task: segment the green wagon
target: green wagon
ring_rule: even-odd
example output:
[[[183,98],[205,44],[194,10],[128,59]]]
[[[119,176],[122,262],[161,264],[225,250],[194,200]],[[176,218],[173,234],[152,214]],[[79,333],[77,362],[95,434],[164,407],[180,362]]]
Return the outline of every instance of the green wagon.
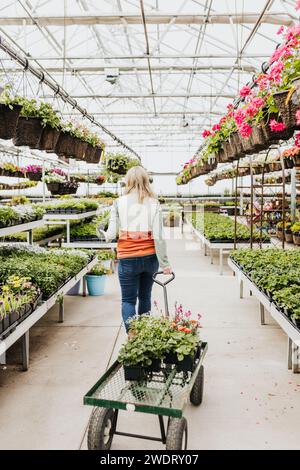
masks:
[[[113,364],[84,397],[84,404],[95,407],[90,418],[88,430],[88,449],[93,450],[110,450],[114,435],[119,435],[162,442],[168,450],[177,450],[186,449],[188,435],[187,422],[183,415],[184,408],[188,400],[197,407],[202,403],[204,382],[204,371],[203,360],[207,350],[207,343],[200,342],[200,353],[192,372],[178,371],[175,365],[163,367],[159,372],[152,372],[144,382],[125,381],[123,366],[117,361]],[[117,427],[119,410],[139,412],[157,415],[159,421],[160,437],[155,437],[118,431]],[[164,288],[166,315],[168,315],[168,310],[166,286],[174,278],[174,274],[167,282],[162,283],[155,279],[155,281]]]

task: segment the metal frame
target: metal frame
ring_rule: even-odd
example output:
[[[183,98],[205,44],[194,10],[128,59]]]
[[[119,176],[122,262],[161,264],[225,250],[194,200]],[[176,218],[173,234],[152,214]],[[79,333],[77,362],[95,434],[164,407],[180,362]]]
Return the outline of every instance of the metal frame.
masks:
[[[63,224],[66,225],[66,239],[68,244],[70,244],[70,221],[73,220],[80,220],[91,217],[95,216],[98,212],[97,211],[93,211],[77,214],[45,214],[44,216],[44,220],[46,224],[51,225],[59,225]]]
[[[273,318],[287,335],[288,337],[288,369],[292,369],[294,373],[300,372],[300,333],[293,323],[286,317],[266,295],[262,293],[240,268],[229,258],[228,265],[233,272],[239,283],[240,296],[241,300],[243,298],[244,288],[247,287],[260,303],[260,317],[261,325],[266,325],[265,316],[265,310],[268,311]]]
[[[22,224],[20,224],[3,228],[0,229],[0,238],[3,237],[15,234],[19,232],[29,231],[29,243],[32,244],[32,230],[43,226],[45,223],[44,219],[39,219],[41,220],[38,220]]]

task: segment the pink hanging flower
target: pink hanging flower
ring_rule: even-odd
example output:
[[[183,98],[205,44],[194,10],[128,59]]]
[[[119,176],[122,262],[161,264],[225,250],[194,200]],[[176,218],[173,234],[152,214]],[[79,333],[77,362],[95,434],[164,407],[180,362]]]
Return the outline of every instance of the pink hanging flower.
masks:
[[[296,5],[295,7],[296,11],[300,10],[300,0],[297,0]]]
[[[297,132],[295,135],[295,139],[294,137],[295,141],[294,142],[296,147],[300,148],[300,132]]]
[[[264,99],[260,97],[256,97],[252,99],[251,104],[257,108],[257,110],[258,110],[264,106]]]
[[[300,109],[296,111],[297,126],[298,125],[300,125]]]
[[[188,318],[190,317],[192,313],[191,312],[189,309],[185,314],[185,317]]]
[[[246,114],[245,116],[245,111],[241,109],[239,109],[235,112],[234,117],[235,123],[239,126],[245,121]]]
[[[286,129],[286,127],[284,123],[280,123],[278,122],[274,119],[272,119],[269,125],[272,131],[277,132],[278,132],[282,131]]]
[[[281,35],[284,31],[284,27],[285,26],[281,25],[277,32],[277,35]]]
[[[250,125],[246,122],[243,122],[239,127],[239,131],[241,135],[243,138],[247,138],[251,135],[252,131],[252,129]]]
[[[205,138],[206,138],[211,135],[211,132],[209,130],[205,129],[202,133],[202,137]]]
[[[214,126],[213,124],[212,131],[214,131],[215,132],[220,130],[220,124],[215,124]]]
[[[243,97],[249,96],[252,92],[251,88],[247,85],[243,87],[240,91],[240,96]]]

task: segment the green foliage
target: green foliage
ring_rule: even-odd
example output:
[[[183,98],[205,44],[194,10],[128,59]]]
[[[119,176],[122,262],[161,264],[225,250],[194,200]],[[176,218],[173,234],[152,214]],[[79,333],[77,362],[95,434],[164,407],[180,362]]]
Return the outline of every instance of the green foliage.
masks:
[[[112,274],[112,271],[108,268],[107,268],[100,263],[98,263],[98,264],[94,266],[92,270],[88,273],[89,275],[100,276],[108,275]]]

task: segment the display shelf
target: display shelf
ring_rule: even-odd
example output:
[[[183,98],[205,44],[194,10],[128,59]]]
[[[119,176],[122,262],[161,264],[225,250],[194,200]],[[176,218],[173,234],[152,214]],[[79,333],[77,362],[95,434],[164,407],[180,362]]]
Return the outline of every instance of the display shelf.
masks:
[[[187,224],[195,236],[200,242],[202,247],[204,247],[204,253],[206,257],[208,248],[211,260],[211,264],[213,264],[213,260],[214,250],[218,251],[219,257],[220,275],[223,275],[224,261],[224,255],[229,253],[236,248],[235,243],[233,242],[213,242],[208,239],[200,232],[194,228],[190,222],[187,222]],[[237,242],[238,248],[249,248],[249,242]],[[264,247],[269,247],[272,245],[269,243],[264,243]]]
[[[277,307],[268,296],[264,294],[234,262],[230,258],[228,261],[228,265],[238,279],[240,290],[240,297],[242,300],[244,289],[246,286],[252,294],[256,297],[260,304],[261,325],[265,325],[265,309],[269,312],[272,317],[278,324],[286,334],[288,337],[288,368],[293,370],[293,372],[299,372],[299,359],[300,337],[300,332],[296,327]]]
[[[3,228],[0,229],[0,237],[2,237],[12,235],[17,233],[26,231],[30,232],[34,229],[42,227],[45,223],[44,219],[40,219],[34,221],[22,224],[15,225]]]
[[[44,219],[47,225],[62,225],[60,224],[66,225],[66,233],[67,243],[70,243],[70,221],[73,221],[82,220],[86,218],[93,217],[99,213],[98,210],[93,210],[95,211],[90,211],[82,213],[64,214],[60,213],[56,214],[46,214],[44,215]]]
[[[9,336],[3,340],[0,340],[0,363],[5,363],[5,353],[16,341],[22,338],[22,358],[23,370],[27,370],[29,363],[29,332],[30,328],[48,312],[50,308],[54,306],[58,301],[60,306],[59,311],[59,322],[64,322],[64,308],[63,297],[77,282],[83,278],[85,274],[91,270],[97,263],[99,259],[95,258],[88,263],[88,264],[63,286],[48,299],[40,304],[33,313],[28,316],[25,320],[21,322]],[[84,282],[83,296],[86,296],[86,287]]]
[[[62,243],[62,247],[67,248],[79,248],[86,249],[84,248],[95,249],[113,249],[117,247],[117,243],[116,242],[112,243],[101,242],[100,239],[98,243],[98,241],[94,241],[70,242],[64,242]]]

